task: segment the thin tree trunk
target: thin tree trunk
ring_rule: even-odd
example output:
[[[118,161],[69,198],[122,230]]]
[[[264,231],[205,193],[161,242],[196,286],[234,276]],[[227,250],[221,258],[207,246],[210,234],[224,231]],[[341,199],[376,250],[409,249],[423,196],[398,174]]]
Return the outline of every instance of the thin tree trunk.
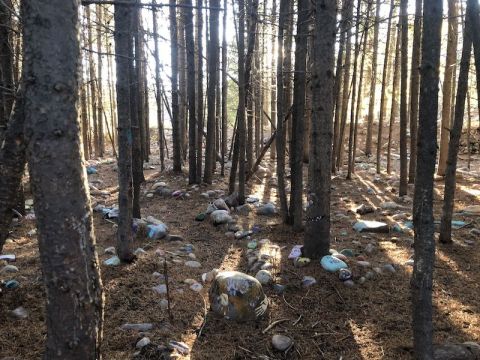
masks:
[[[414,24],[412,51],[411,76],[410,77],[410,151],[409,174],[409,183],[415,183],[416,155],[418,113],[419,90],[420,74],[419,70],[420,62],[420,53],[422,29],[421,30],[422,22],[422,11],[423,5],[422,0],[416,0],[416,6]]]
[[[369,99],[369,107],[367,123],[367,133],[365,150],[365,154],[370,157],[372,150],[373,125],[375,114],[376,87],[377,79],[377,67],[378,45],[380,18],[380,8],[381,4],[380,0],[376,0],[376,11],[374,27],[373,47],[372,62],[372,67],[370,88]]]
[[[377,145],[376,158],[376,170],[377,174],[380,174],[381,168],[381,156],[383,140],[383,127],[384,119],[386,111],[386,102],[387,104],[386,94],[390,79],[389,74],[389,64],[392,64],[389,60],[390,47],[392,27],[392,19],[394,15],[395,4],[395,0],[391,0],[388,20],[385,52],[383,69],[382,76],[382,84],[380,102],[380,111],[378,123]],[[396,56],[396,50],[395,52],[395,58]]]
[[[188,99],[189,143],[189,149],[188,153],[189,161],[189,183],[192,184],[196,182],[197,178],[196,169],[197,169],[196,148],[196,106],[195,71],[195,53],[193,17],[193,12],[191,7],[185,9],[185,30],[187,57],[187,89]],[[185,0],[184,4],[188,6],[192,6],[192,0]]]
[[[272,27],[271,30],[272,34],[271,39],[272,44],[271,59],[271,87],[270,110],[270,117],[274,122],[277,117],[277,109],[276,76],[276,63],[275,61],[276,57],[274,56],[277,52],[277,40],[275,35],[276,15],[277,17],[276,8],[276,0],[272,0],[271,19],[271,23]],[[276,156],[276,145],[274,142],[271,147],[270,156],[270,160],[275,160]],[[275,129],[272,121],[270,133],[272,135]]]
[[[445,178],[444,200],[443,205],[439,241],[443,243],[452,243],[451,230],[452,232],[452,218],[454,205],[456,182],[456,176],[457,158],[464,117],[466,94],[468,90],[468,80],[469,64],[472,44],[469,27],[464,32],[462,55],[460,66],[460,72],[458,82],[458,88],[456,98],[454,121],[453,126],[450,132],[449,148]],[[467,16],[468,18],[470,9],[467,5]]]
[[[210,38],[208,44],[208,68],[209,76],[208,74],[207,113],[207,132],[205,156],[205,161],[204,182],[210,185],[212,181],[215,150],[215,120],[216,88],[218,71],[217,70],[219,55],[218,47],[219,43],[218,27],[219,27],[219,10],[212,10],[209,18],[210,24]],[[210,6],[214,8],[218,8],[221,0],[210,0]]]
[[[228,123],[227,100],[228,92],[227,69],[227,41],[226,37],[227,15],[227,0],[224,0],[223,23],[222,46],[222,140],[221,153],[222,157],[221,170],[221,175],[224,176],[225,174],[224,168],[225,168],[226,157],[228,136]]]
[[[170,7],[169,9],[171,45],[171,62],[172,74],[171,78],[172,86],[172,126],[173,148],[173,170],[178,173],[182,170],[181,147],[181,129],[180,124],[181,118],[179,118],[178,81],[178,55],[177,30],[176,5],[176,0],[169,0]]]
[[[401,46],[400,48],[401,36],[401,29],[400,22],[397,26],[397,32],[395,49],[394,68],[392,90],[390,120],[388,137],[387,154],[387,173],[390,174],[391,172],[391,152],[392,144],[393,128],[396,117],[397,118],[399,110],[398,97],[398,85],[400,78],[400,54]]]
[[[277,135],[276,139],[277,161],[278,195],[280,202],[280,211],[283,221],[286,222],[289,217],[286,193],[285,174],[285,130],[283,122],[284,114],[285,91],[284,90],[285,83],[284,72],[284,37],[288,19],[288,13],[290,6],[290,0],[281,0],[280,5],[278,35],[277,64]]]
[[[238,108],[237,137],[234,152],[234,159],[236,151],[238,155],[238,183],[238,194],[239,202],[243,204],[245,196],[245,159],[246,137],[245,111],[246,87],[247,79],[246,77],[244,47],[245,42],[244,38],[245,28],[245,20],[246,10],[244,0],[238,0],[238,13],[239,17],[238,36],[238,77],[239,81],[238,90],[239,95]]]
[[[311,137],[309,171],[312,180],[309,186],[309,194],[304,241],[305,255],[311,258],[316,258],[329,253],[330,237],[330,205],[331,183],[331,156],[332,134],[333,105],[334,71],[334,58],[336,30],[336,0],[316,0],[315,4],[316,8],[314,58],[313,75],[312,79],[313,109],[311,128]]]
[[[291,193],[290,197],[289,222],[293,225],[294,231],[299,231],[302,229],[303,211],[303,152],[304,130],[305,105],[306,85],[306,62],[307,52],[309,9],[308,0],[298,0],[298,7],[297,36],[296,34],[294,89],[292,117],[292,136],[290,157],[291,177]]]
[[[13,104],[15,91],[13,59],[13,46],[11,33],[13,28],[11,8],[13,10],[13,5],[11,0],[5,0],[0,2],[0,144],[2,143],[7,128],[7,124],[9,119]]]
[[[400,5],[401,39],[401,83],[400,106],[400,177],[399,196],[403,196],[407,194],[408,188],[408,175],[407,140],[407,127],[408,123],[407,102],[408,68],[408,14],[407,12],[408,0],[401,0]]]
[[[424,33],[422,41],[422,51],[419,111],[419,120],[417,150],[417,163],[413,211],[415,232],[414,245],[415,254],[413,272],[411,283],[412,295],[413,342],[415,359],[433,360],[432,290],[433,282],[433,272],[435,253],[433,210],[433,177],[435,169],[437,128],[438,97],[439,67],[441,40],[442,10],[442,0],[431,0],[424,3]]]
[[[104,138],[103,117],[103,89],[102,85],[103,81],[102,74],[103,74],[102,49],[102,28],[103,24],[102,5],[96,5],[96,14],[97,50],[97,73],[96,86],[98,98],[97,107],[98,132],[99,150],[99,156],[103,158],[105,150]]]
[[[43,357],[47,359],[99,359],[103,322],[103,299],[98,259],[95,250],[95,239],[85,170],[82,165],[83,161],[77,110],[80,51],[78,32],[78,1],[53,0],[46,2],[24,1],[25,7],[23,14],[25,51],[24,68],[26,79],[36,79],[35,82],[25,82],[25,132],[28,136],[28,152],[32,189],[37,220],[39,249],[44,283],[46,288],[46,318],[47,332],[46,347]]]
[[[132,224],[132,212],[133,200],[132,189],[133,185],[132,174],[132,147],[130,89],[131,75],[130,56],[132,39],[131,38],[131,10],[128,6],[115,5],[114,15],[115,27],[114,40],[115,38],[116,69],[117,81],[116,85],[117,99],[118,129],[119,156],[118,161],[118,170],[119,190],[118,194],[119,211],[117,237],[117,253],[120,259],[125,262],[129,262],[133,261],[134,257],[132,250],[133,241]]]
[[[187,159],[187,134],[186,129],[187,115],[187,94],[186,71],[186,58],[185,35],[185,8],[181,7],[178,10],[177,30],[178,28],[178,60],[179,82],[179,121],[180,131],[181,147],[182,159]],[[185,0],[177,0],[178,4],[183,6],[185,4]]]
[[[95,81],[96,77],[93,56],[93,45],[92,26],[90,11],[90,6],[86,6],[86,14],[88,34],[88,57],[90,81],[90,93],[91,111],[90,113],[92,117],[93,127],[93,138],[95,157],[99,157],[101,153],[100,149],[99,136],[99,129],[97,115],[97,99],[95,85]]]
[[[204,115],[203,106],[203,50],[202,37],[203,27],[202,4],[202,0],[197,0],[196,25],[197,30],[196,37],[196,42],[198,54],[197,55],[197,99],[196,103],[197,111],[197,143],[196,147],[197,155],[196,183],[200,183],[202,174],[203,152],[203,138],[202,134],[204,130],[204,123],[203,119]]]
[[[448,0],[448,34],[447,51],[444,76],[443,87],[442,118],[440,136],[440,146],[438,164],[437,173],[440,177],[445,175],[446,164],[448,155],[448,145],[451,117],[451,108],[452,84],[453,82],[457,51],[457,19],[456,0]]]

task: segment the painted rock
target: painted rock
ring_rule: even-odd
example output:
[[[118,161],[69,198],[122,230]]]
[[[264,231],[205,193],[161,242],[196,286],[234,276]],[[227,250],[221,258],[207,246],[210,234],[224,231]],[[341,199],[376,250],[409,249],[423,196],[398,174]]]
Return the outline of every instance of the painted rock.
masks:
[[[249,321],[257,319],[266,312],[268,305],[268,300],[259,281],[253,277],[243,273],[235,271],[219,272],[210,290],[209,295],[211,308],[214,312],[226,318],[241,322]]]
[[[335,272],[341,269],[343,269],[348,268],[347,264],[343,261],[335,257],[330,255],[325,255],[321,260],[321,265],[324,270],[331,272]]]

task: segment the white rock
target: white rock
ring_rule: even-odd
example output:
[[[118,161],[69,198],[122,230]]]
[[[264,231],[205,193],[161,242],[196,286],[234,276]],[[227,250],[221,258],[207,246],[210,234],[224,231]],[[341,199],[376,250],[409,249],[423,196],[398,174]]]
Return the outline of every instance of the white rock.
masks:
[[[196,292],[200,292],[203,288],[203,287],[200,283],[196,282],[190,285],[190,289]]]
[[[266,285],[270,283],[272,280],[272,274],[267,270],[259,270],[256,275],[255,277],[262,285]]]
[[[281,351],[285,351],[292,346],[293,342],[294,341],[290,338],[284,335],[277,334],[272,337],[272,345],[275,350]]]
[[[232,218],[227,210],[214,210],[210,215],[211,218],[214,225],[218,225],[227,223],[232,221]]]
[[[168,309],[168,300],[164,299],[160,300],[160,306],[161,310],[165,310]]]
[[[167,288],[165,284],[161,284],[154,287],[152,287],[152,290],[158,294],[162,295],[167,293]]]
[[[116,248],[113,246],[109,247],[104,250],[105,255],[106,254],[116,255]]]
[[[28,313],[26,309],[23,307],[18,307],[11,312],[16,318],[20,319],[24,319],[28,317]]]
[[[186,261],[185,264],[185,266],[192,268],[199,268],[201,267],[201,263],[197,261]]]
[[[146,346],[150,344],[151,342],[149,338],[147,337],[143,337],[142,339],[137,342],[136,347],[137,349],[141,349]]]

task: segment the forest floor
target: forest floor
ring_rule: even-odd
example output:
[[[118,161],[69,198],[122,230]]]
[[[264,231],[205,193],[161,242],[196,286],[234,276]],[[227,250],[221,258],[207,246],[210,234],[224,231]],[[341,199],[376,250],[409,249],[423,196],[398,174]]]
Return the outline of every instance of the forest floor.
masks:
[[[214,227],[208,218],[202,222],[195,221],[195,215],[205,211],[209,201],[200,195],[210,189],[227,191],[228,177],[215,176],[214,184],[194,190],[188,184],[187,176],[159,172],[158,158],[153,156],[145,173],[147,180],[141,201],[143,217],[153,216],[168,225],[170,234],[180,234],[185,241],[136,239],[135,248],[140,247],[146,251],[135,263],[115,267],[107,266],[102,263],[111,256],[104,253],[105,248],[115,245],[115,227],[99,213],[93,214],[105,299],[104,338],[102,347],[103,357],[108,360],[134,359],[162,359],[157,345],[166,345],[172,340],[185,342],[190,348],[190,355],[177,355],[182,359],[410,359],[412,352],[410,285],[412,267],[406,264],[412,254],[413,232],[405,228],[403,232],[392,232],[383,234],[357,233],[351,227],[358,219],[383,221],[392,226],[397,222],[391,218],[396,213],[412,213],[410,199],[398,199],[398,177],[397,173],[376,175],[373,159],[359,157],[353,181],[345,181],[345,172],[338,173],[332,180],[332,249],[352,249],[376,267],[392,264],[396,272],[383,271],[361,285],[347,287],[333,274],[327,273],[316,260],[306,267],[296,268],[288,257],[293,246],[303,242],[303,233],[294,233],[289,226],[283,225],[279,216],[259,216],[254,210],[247,215],[236,214],[240,228],[248,230],[255,226],[260,232],[251,236],[257,239],[269,239],[271,244],[280,247],[272,272],[277,282],[287,286],[284,295],[277,295],[271,286],[263,286],[270,301],[269,312],[257,322],[239,323],[220,318],[208,310],[208,284],[199,292],[192,291],[184,280],[190,278],[202,283],[200,274],[215,269],[248,272],[246,239],[239,240],[226,236],[224,226]],[[436,343],[480,341],[480,236],[471,230],[480,228],[480,217],[457,213],[453,219],[466,221],[467,226],[453,231],[453,245],[437,245],[434,281],[434,305],[435,339]],[[45,319],[45,298],[34,222],[23,219],[15,226],[3,253],[16,255],[17,274],[0,273],[0,280],[16,279],[21,283],[17,289],[4,290],[0,298],[0,359],[41,359],[46,334]],[[480,205],[480,157],[475,155],[471,167],[478,172],[461,171],[458,178],[455,211],[459,212],[468,205]],[[89,176],[89,181],[110,195],[92,197],[92,204],[115,205],[117,180],[113,159],[96,162],[98,174]],[[259,198],[261,202],[272,202],[278,205],[273,162],[263,161],[262,166],[270,170],[263,177],[252,180],[247,193]],[[165,251],[169,260],[168,273],[173,320],[159,305],[162,296],[151,290],[161,282],[152,273],[164,273],[159,249]],[[155,327],[146,334],[152,342],[137,355],[135,345],[142,335],[136,331],[119,329],[124,323],[153,323]],[[172,190],[183,189],[191,193],[189,198],[147,196],[154,182],[165,182]],[[294,339],[294,346],[285,353],[272,350],[271,339],[273,334],[284,334]],[[191,243],[201,268],[195,269],[185,266],[182,260],[190,260],[180,249]],[[435,184],[435,219],[440,220],[443,184],[438,180]],[[28,318],[18,320],[11,316],[11,310],[21,306],[27,310]],[[359,216],[354,209],[361,204],[374,206],[376,212]],[[300,283],[305,275],[313,276],[318,284],[304,288]],[[399,210],[385,210],[379,206],[388,200],[398,204]],[[351,265],[355,277],[362,275],[367,270]],[[275,320],[285,320],[266,332],[266,328]],[[413,188],[410,184],[409,196],[413,197]]]

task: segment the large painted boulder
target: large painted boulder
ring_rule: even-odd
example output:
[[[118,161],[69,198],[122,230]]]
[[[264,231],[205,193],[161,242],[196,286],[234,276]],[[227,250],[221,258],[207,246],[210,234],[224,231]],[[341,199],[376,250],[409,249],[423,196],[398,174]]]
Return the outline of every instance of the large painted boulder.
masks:
[[[226,318],[241,322],[256,320],[266,312],[268,305],[268,300],[259,281],[253,277],[243,273],[235,271],[228,271],[226,272],[221,272],[217,275],[211,288],[209,294],[211,309],[216,313]]]

